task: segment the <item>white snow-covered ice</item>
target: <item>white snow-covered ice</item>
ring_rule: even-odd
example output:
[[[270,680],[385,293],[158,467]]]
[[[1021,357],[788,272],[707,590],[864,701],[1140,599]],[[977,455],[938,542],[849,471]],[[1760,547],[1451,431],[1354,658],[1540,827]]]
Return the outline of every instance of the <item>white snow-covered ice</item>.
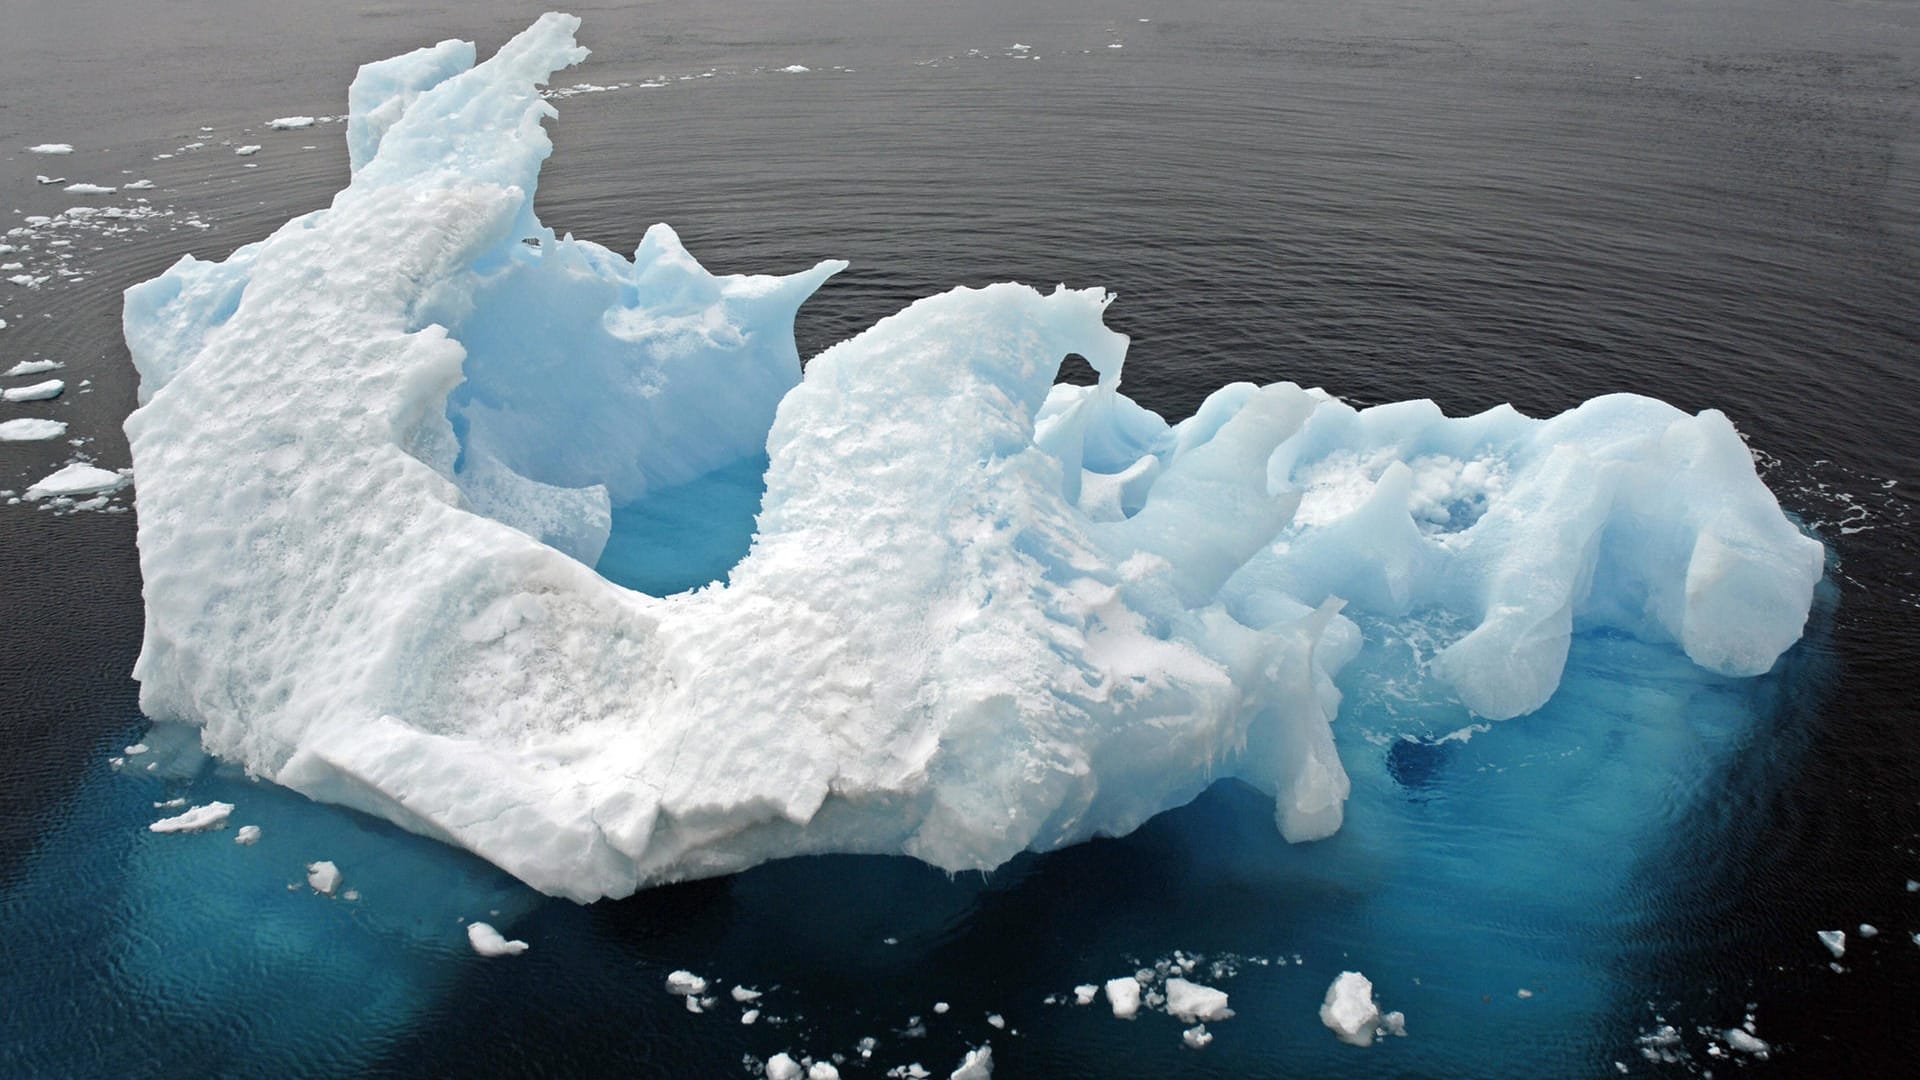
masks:
[[[250,846],[258,842],[263,831],[256,825],[246,825],[240,827],[236,832],[234,838],[235,843],[242,846]]]
[[[310,887],[317,892],[329,896],[333,895],[341,883],[343,876],[336,864],[331,861],[322,860],[307,865],[307,881]]]
[[[27,376],[62,369],[65,365],[59,361],[47,359],[34,360],[17,362],[3,373],[6,377]]]
[[[42,441],[57,438],[65,434],[67,427],[65,422],[39,418],[19,418],[0,422],[0,442],[15,442]]]
[[[1167,979],[1165,992],[1167,1012],[1188,1023],[1219,1021],[1232,1017],[1235,1013],[1228,1007],[1229,995],[1217,989],[1191,982],[1183,978],[1176,977]]]
[[[526,941],[508,939],[487,922],[476,921],[468,924],[467,935],[472,951],[484,957],[517,955],[526,951],[529,947]]]
[[[206,749],[311,797],[356,808],[482,855],[541,891],[585,901],[812,851],[905,853],[952,872],[1131,829],[1229,775],[1274,795],[1278,831],[1299,842],[1337,831],[1349,785],[1332,740],[1337,673],[1358,654],[1359,629],[1340,612],[1445,611],[1462,626],[1431,674],[1488,720],[1534,711],[1555,692],[1575,629],[1605,628],[1676,647],[1713,672],[1761,674],[1800,636],[1825,552],[1783,516],[1729,419],[1619,394],[1542,421],[1504,407],[1456,419],[1424,400],[1361,410],[1292,383],[1223,386],[1190,419],[1171,425],[1120,392],[1128,339],[1102,325],[1108,294],[1005,284],[927,297],[800,367],[791,329],[796,307],[845,264],[829,260],[788,276],[709,274],[664,224],[650,228],[632,258],[543,227],[532,208],[553,109],[539,87],[582,57],[571,16],[546,15],[485,62],[456,40],[365,66],[349,90],[350,184],[331,203],[217,263],[190,258],[127,292],[124,322],[143,402],[126,424],[138,475],[147,632],[136,672],[146,714],[200,724]],[[594,573],[624,516],[765,458],[765,487],[747,554],[710,587],[650,596]],[[1068,353],[1091,363],[1098,386],[1054,385]]]
[[[49,400],[57,397],[64,392],[65,385],[63,380],[53,379],[22,387],[10,387],[0,392],[0,400],[15,403]]]
[[[1373,997],[1373,983],[1360,972],[1348,971],[1340,974],[1328,988],[1320,1012],[1321,1022],[1343,1042],[1360,1047],[1371,1046],[1376,1037],[1383,1034],[1405,1036],[1405,1017],[1399,1012],[1383,1013]]]
[[[44,143],[28,147],[28,152],[43,155],[64,155],[73,153],[74,148],[71,144],[59,143]]]
[[[67,465],[26,488],[25,497],[30,500],[98,494],[113,492],[126,485],[130,479],[125,473],[106,469],[84,463],[75,462]]]
[[[1104,992],[1114,1017],[1122,1019],[1133,1019],[1140,1010],[1142,988],[1140,983],[1133,975],[1108,980],[1104,985]]]
[[[298,115],[272,119],[266,124],[270,129],[279,130],[294,130],[312,127],[316,122],[316,118],[311,116]]]
[[[164,834],[198,832],[222,828],[235,808],[234,804],[216,801],[200,806],[195,806],[179,814],[153,822],[148,827],[151,832]]]

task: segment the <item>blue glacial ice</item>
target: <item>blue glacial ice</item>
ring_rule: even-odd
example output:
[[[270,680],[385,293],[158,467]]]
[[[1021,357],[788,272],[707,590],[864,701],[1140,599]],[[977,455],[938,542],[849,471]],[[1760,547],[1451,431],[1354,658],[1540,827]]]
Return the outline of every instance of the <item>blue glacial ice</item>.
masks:
[[[1804,629],[1825,551],[1784,517],[1729,419],[1618,394],[1541,421],[1506,408],[1450,419],[1427,401],[1356,410],[1315,388],[1231,384],[1171,426],[1119,391],[1128,339],[1104,326],[1105,292],[996,285],[922,299],[801,367],[791,328],[797,307],[844,264],[830,260],[789,276],[711,275],[659,224],[631,258],[542,227],[532,201],[555,110],[538,95],[549,75],[584,58],[571,16],[547,15],[485,62],[455,41],[364,67],[349,93],[352,181],[332,202],[217,263],[188,258],[126,294],[125,333],[141,378],[141,407],[126,421],[136,469],[147,627],[135,672],[148,716],[198,725],[205,749],[259,776],[474,852],[541,891],[585,901],[808,852],[904,853],[949,870],[996,867],[1018,854],[1126,832],[1229,775],[1273,796],[1279,832],[1300,842],[1338,831],[1351,785],[1333,741],[1344,686],[1367,674],[1364,627],[1401,619],[1436,636],[1411,676],[1489,721],[1538,711],[1558,688],[1575,634],[1601,630],[1672,648],[1717,675],[1764,674]],[[1054,384],[1069,353],[1099,372],[1095,387]]]

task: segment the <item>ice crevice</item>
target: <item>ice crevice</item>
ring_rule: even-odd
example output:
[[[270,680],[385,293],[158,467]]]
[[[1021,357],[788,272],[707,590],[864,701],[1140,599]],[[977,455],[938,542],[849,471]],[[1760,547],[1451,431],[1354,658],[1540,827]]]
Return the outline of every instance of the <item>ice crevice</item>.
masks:
[[[1339,829],[1348,783],[1332,738],[1339,674],[1360,646],[1351,613],[1450,613],[1463,627],[1430,671],[1478,715],[1497,720],[1536,710],[1556,689],[1572,635],[1599,627],[1674,646],[1724,674],[1763,673],[1801,634],[1824,551],[1783,516],[1729,420],[1622,394],[1540,421],[1507,408],[1451,419],[1428,401],[1359,410],[1293,383],[1223,386],[1189,419],[1172,425],[1120,392],[1129,339],[1103,325],[1107,293],[1005,284],[926,297],[800,367],[793,314],[844,262],[779,276],[710,274],[665,224],[651,227],[632,258],[542,227],[532,202],[555,108],[539,95],[549,75],[584,58],[572,16],[548,14],[486,61],[452,41],[363,67],[348,95],[352,180],[333,202],[218,263],[189,258],[126,293],[125,333],[141,378],[140,407],[126,422],[136,468],[146,626],[136,673],[147,715],[199,724],[206,749],[314,798],[353,807],[478,853],[542,891],[584,901],[805,852],[906,853],[949,870],[993,868],[1016,854],[1127,832],[1227,775],[1272,794],[1283,835],[1309,841]],[[1068,354],[1093,366],[1095,386],[1054,384]]]

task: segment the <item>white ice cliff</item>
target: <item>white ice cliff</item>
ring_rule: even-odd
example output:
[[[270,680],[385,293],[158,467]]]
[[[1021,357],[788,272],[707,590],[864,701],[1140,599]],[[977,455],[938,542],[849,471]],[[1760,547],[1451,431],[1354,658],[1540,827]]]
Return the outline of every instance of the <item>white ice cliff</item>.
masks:
[[[126,421],[135,463],[147,631],[136,673],[148,715],[200,724],[207,749],[313,798],[354,807],[480,854],[539,889],[585,901],[809,851],[905,853],[955,871],[1130,829],[1228,775],[1273,793],[1285,837],[1313,840],[1339,828],[1347,783],[1330,731],[1340,701],[1331,677],[1357,653],[1360,632],[1339,610],[1448,613],[1460,630],[1431,672],[1483,717],[1536,710],[1555,690],[1575,631],[1600,626],[1676,646],[1719,673],[1760,674],[1800,635],[1824,553],[1783,516],[1728,419],[1618,395],[1541,422],[1504,408],[1451,420],[1425,401],[1359,411],[1293,384],[1227,386],[1171,427],[1118,392],[1127,339],[1101,325],[1106,294],[1000,285],[924,299],[799,368],[793,314],[840,262],[783,277],[709,275],[664,225],[651,229],[633,259],[544,229],[532,213],[535,179],[550,149],[539,85],[582,57],[571,16],[548,15],[477,67],[472,44],[451,42],[364,67],[349,93],[352,182],[333,202],[215,264],[190,258],[127,293],[124,330],[141,377],[141,407]],[[595,573],[619,512],[765,454],[766,488],[750,550],[721,583],[658,598]],[[1099,386],[1053,385],[1069,352],[1092,362]]]

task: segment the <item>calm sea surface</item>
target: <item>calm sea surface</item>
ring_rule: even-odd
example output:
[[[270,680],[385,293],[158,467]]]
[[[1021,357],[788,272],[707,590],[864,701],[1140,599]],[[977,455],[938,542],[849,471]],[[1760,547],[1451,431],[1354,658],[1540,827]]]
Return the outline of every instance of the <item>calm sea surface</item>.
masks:
[[[991,1041],[999,1077],[1258,1076],[1912,1075],[1920,960],[1920,543],[1920,3],[1822,0],[1267,0],[721,2],[574,6],[594,58],[560,80],[616,88],[564,96],[538,204],[546,224],[627,252],[662,220],[714,271],[787,272],[836,256],[853,262],[801,311],[805,356],[932,292],[1008,279],[1114,289],[1108,324],[1133,336],[1124,389],[1174,419],[1226,381],[1292,379],[1366,404],[1428,396],[1456,414],[1507,402],[1540,416],[1622,389],[1732,416],[1785,507],[1830,545],[1830,572],[1805,641],[1761,680],[1714,680],[1669,651],[1602,636],[1579,641],[1563,692],[1543,711],[1455,744],[1456,706],[1350,682],[1338,732],[1356,793],[1340,838],[1288,849],[1259,796],[1227,784],[1135,833],[956,880],[905,859],[809,858],[585,908],[539,898],[478,861],[199,761],[186,734],[147,728],[129,674],[142,628],[133,503],[65,515],[0,498],[0,1076],[505,1075],[744,1076],[774,1051],[832,1059],[852,1078],[917,1061],[944,1078],[967,1049]],[[357,65],[456,35],[489,52],[541,11],[536,4],[0,2],[0,232],[0,264],[0,370],[39,357],[63,362],[64,397],[0,410],[67,421],[67,441],[0,444],[0,491],[16,492],[70,459],[122,467],[135,378],[119,334],[119,291],[189,253],[213,259],[328,201],[347,178],[342,124],[271,132],[270,117],[339,115]],[[1071,991],[1177,955],[1231,995],[1237,1014],[1197,1053],[1165,1015],[1123,1023]],[[1330,979],[1363,969],[1410,1034],[1365,1051],[1336,1044],[1314,1015]],[[173,797],[238,801],[267,834],[258,847],[144,831]],[[510,961],[475,958],[457,920],[485,917],[534,947]],[[711,977],[720,1000],[697,1016],[662,988],[677,967]],[[304,888],[305,862],[335,859],[361,898],[329,901]],[[1774,1051],[1765,1062],[1727,1050],[1718,1032],[1750,1017]],[[1376,625],[1372,669],[1389,668],[1417,627]],[[737,983],[764,990],[756,1024],[723,991]],[[35,225],[77,204],[129,211]],[[155,748],[119,770],[108,761],[137,740]],[[122,188],[106,196],[65,193],[74,181]],[[1849,932],[1838,960],[1814,934]]]

